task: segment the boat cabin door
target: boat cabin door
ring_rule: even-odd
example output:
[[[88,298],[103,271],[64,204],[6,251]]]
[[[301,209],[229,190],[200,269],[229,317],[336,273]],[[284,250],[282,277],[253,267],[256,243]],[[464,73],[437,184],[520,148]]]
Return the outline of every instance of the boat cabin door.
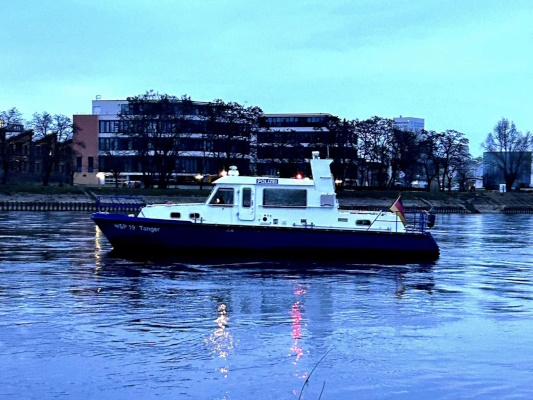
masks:
[[[241,193],[239,205],[239,220],[245,220],[250,221],[255,219],[255,191],[253,187],[244,187],[241,189]]]

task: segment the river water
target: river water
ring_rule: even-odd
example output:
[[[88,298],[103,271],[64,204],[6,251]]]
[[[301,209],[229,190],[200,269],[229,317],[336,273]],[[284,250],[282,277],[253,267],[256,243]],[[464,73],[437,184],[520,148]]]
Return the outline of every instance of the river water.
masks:
[[[86,213],[57,213],[9,212],[0,214],[0,399],[54,399],[67,397],[83,399],[123,399],[146,398],[173,399],[407,399],[512,399],[533,397],[533,215],[439,215],[438,226],[434,233],[441,247],[441,258],[433,264],[365,265],[291,262],[265,263],[217,263],[203,264],[176,260],[134,261],[116,257]]]

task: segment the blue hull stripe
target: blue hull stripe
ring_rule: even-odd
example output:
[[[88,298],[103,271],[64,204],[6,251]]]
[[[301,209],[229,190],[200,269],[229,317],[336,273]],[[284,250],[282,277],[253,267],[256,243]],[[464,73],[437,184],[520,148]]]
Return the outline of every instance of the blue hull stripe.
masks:
[[[414,256],[433,259],[439,258],[439,247],[430,233],[401,233],[354,231],[341,231],[333,229],[262,226],[230,226],[132,217],[119,214],[102,214],[96,213],[92,218],[116,250],[147,252],[151,250],[166,251],[193,252],[215,250],[228,252],[242,250],[248,252],[283,251],[305,253],[328,253],[331,257],[349,255],[354,258],[365,255]]]

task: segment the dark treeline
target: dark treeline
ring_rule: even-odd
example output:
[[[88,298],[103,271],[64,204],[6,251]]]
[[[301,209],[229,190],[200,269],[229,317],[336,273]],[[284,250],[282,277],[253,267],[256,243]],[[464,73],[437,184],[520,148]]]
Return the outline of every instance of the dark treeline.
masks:
[[[384,187],[409,186],[414,181],[426,181],[428,190],[434,181],[441,190],[450,189],[454,178],[463,186],[472,173],[475,164],[469,152],[468,140],[463,133],[452,130],[440,132],[422,130],[414,131],[398,129],[393,120],[375,116],[369,119],[348,121],[335,118],[329,122],[326,128],[329,136],[327,140],[333,160],[333,171],[336,179],[343,181],[354,179],[360,185]],[[464,171],[463,180],[459,175],[459,171]]]
[[[421,187],[449,190],[455,185],[464,190],[469,179],[475,178],[475,170],[481,163],[481,159],[473,159],[469,151],[469,142],[464,133],[451,129],[440,132],[424,130],[411,131],[397,128],[393,120],[376,116],[365,120],[348,120],[326,114],[304,130],[270,124],[260,108],[217,99],[211,102],[196,102],[185,96],[178,97],[149,91],[140,95],[129,97],[118,115],[119,119],[110,131],[116,133],[115,138],[101,140],[99,171],[114,174],[117,185],[119,176],[124,172],[139,171],[146,186],[165,188],[175,179],[176,172],[194,169],[200,174],[212,173],[236,165],[242,173],[290,177],[307,172],[307,160],[313,150],[320,150],[321,156],[333,159],[332,171],[339,186],[403,187],[418,181]],[[34,113],[27,132],[32,132],[33,157],[25,168],[42,177],[42,184],[47,185],[54,171],[66,172],[72,176],[74,170],[73,163],[72,141],[77,128],[67,116]],[[16,107],[0,113],[0,155],[3,171],[3,183],[7,182],[9,173],[21,172],[23,150],[17,148],[16,138],[22,133],[12,128],[24,123]],[[518,132],[512,122],[502,118],[485,140],[484,148],[488,151],[497,152],[525,151],[531,148],[531,134]],[[516,177],[507,159],[500,159],[507,183],[511,185]],[[192,151],[198,161],[192,168],[186,164]]]
[[[299,172],[306,173],[306,161],[313,150],[320,150],[323,157],[333,158],[333,173],[336,180],[344,185],[359,185],[381,187],[393,187],[399,185],[410,185],[412,181],[419,180],[427,182],[427,188],[435,181],[441,190],[451,187],[453,179],[459,177],[459,184],[463,186],[469,175],[468,169],[473,165],[468,146],[468,140],[463,133],[452,130],[443,132],[425,131],[412,132],[396,128],[392,119],[376,117],[365,120],[348,120],[329,116],[304,132],[293,129],[277,129],[269,125],[259,107],[246,107],[237,103],[218,100],[208,103],[193,102],[188,96],[177,97],[151,92],[128,98],[128,107],[121,110],[118,135],[132,139],[127,146],[137,151],[135,163],[143,174],[144,183],[150,186],[167,187],[184,153],[194,149],[201,152],[202,165],[198,167],[199,172],[227,169],[231,165],[237,165],[242,173],[269,173],[284,177],[294,176]],[[127,169],[120,151],[110,151],[107,169],[118,174]]]

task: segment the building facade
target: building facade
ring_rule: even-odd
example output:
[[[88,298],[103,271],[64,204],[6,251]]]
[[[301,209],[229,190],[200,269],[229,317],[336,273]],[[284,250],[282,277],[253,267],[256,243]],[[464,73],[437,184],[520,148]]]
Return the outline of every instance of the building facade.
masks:
[[[425,124],[425,120],[422,118],[408,117],[404,117],[400,116],[400,117],[393,118],[394,126],[399,129],[413,131],[419,131],[424,130]]]
[[[32,137],[33,139],[33,131],[25,131],[13,136],[8,139],[9,149],[9,171],[12,173],[26,174],[33,173],[35,169],[34,155]]]
[[[58,142],[56,134],[52,133],[37,140],[32,130],[25,130],[21,127],[10,136],[5,138],[3,134],[0,138],[0,161],[2,165],[2,169],[7,168],[5,172],[11,181],[19,183],[46,182],[52,181],[62,183],[71,183],[72,174],[72,140],[70,139],[63,142]]]
[[[141,161],[138,156],[143,150],[135,140],[123,134],[124,119],[120,116],[129,110],[128,100],[105,100],[97,99],[92,101],[92,115],[73,115],[73,122],[80,129],[75,133],[74,144],[75,167],[74,184],[97,184],[112,183],[115,179],[114,172],[120,171],[118,180],[120,184],[141,180],[142,176]],[[260,119],[260,128],[231,143],[232,163],[244,174],[252,173],[260,175],[282,176],[300,172],[306,173],[307,164],[304,160],[309,158],[312,150],[317,148],[323,152],[322,158],[328,154],[319,136],[325,130],[330,114],[264,114]],[[205,127],[210,122],[204,117],[208,112],[210,103],[192,102],[179,141],[179,155],[173,168],[172,176],[177,183],[193,182],[200,177],[216,178],[226,168],[219,154],[227,152],[217,134]],[[224,121],[219,128],[225,130]]]
[[[532,152],[510,152],[506,153],[496,152],[483,152],[483,184],[486,189],[498,189],[500,184],[506,184],[504,169],[505,167],[510,174],[517,176],[510,189],[508,186],[507,191],[514,188],[527,187],[531,187],[532,163]]]
[[[264,128],[257,133],[257,173],[261,175],[270,176],[291,177],[300,174],[304,176],[310,174],[307,161],[310,157],[311,152],[317,150],[321,151],[321,157],[327,157],[326,141],[321,140],[321,134],[326,131],[328,122],[334,116],[324,113],[299,113],[294,114],[264,114]]]

